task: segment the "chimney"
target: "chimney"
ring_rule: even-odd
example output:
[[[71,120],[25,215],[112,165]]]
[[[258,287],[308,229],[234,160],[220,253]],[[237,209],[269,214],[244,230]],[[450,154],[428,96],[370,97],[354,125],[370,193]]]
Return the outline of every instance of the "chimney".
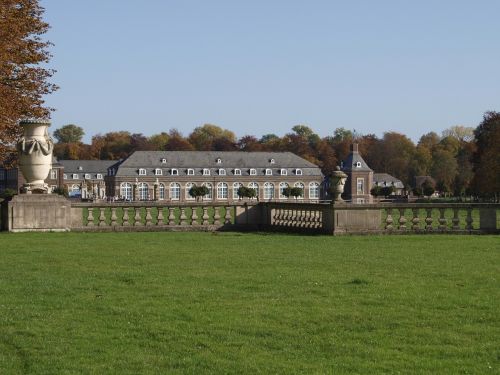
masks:
[[[351,146],[351,150],[353,153],[357,153],[359,152],[358,149],[358,143],[353,143]]]

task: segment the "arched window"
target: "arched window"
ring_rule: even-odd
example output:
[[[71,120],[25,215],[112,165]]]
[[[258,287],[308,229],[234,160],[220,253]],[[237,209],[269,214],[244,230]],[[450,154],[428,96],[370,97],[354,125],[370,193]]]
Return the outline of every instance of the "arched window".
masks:
[[[243,185],[242,183],[236,182],[234,183],[233,184],[233,199],[239,199],[238,191],[239,187],[242,187]]]
[[[228,197],[228,187],[227,183],[222,182],[217,184],[217,199],[227,199]]]
[[[170,199],[173,200],[179,200],[180,198],[180,184],[174,182],[170,184]]]
[[[288,183],[284,182],[281,182],[279,185],[279,198],[282,199],[287,199],[287,198],[284,194],[284,190],[289,187]]]
[[[206,186],[207,187],[209,191],[207,195],[204,196],[204,199],[208,199],[211,200],[213,196],[212,191],[212,185],[209,183],[203,183],[202,186]]]
[[[320,187],[319,183],[315,182],[311,182],[309,185],[309,199],[319,199],[320,197]]]
[[[192,187],[196,185],[193,183],[192,183],[189,182],[185,184],[185,196],[186,200],[194,200],[195,198],[190,195],[189,192]]]
[[[264,185],[264,199],[273,199],[274,197],[274,186],[272,183],[268,182],[267,181]]]
[[[249,183],[248,187],[255,190],[256,194],[256,198],[260,197],[259,196],[259,186],[256,182],[253,182]]]
[[[132,200],[132,184],[127,182],[125,182],[120,185],[120,194],[122,198],[128,200]]]
[[[139,200],[148,200],[149,198],[149,188],[147,183],[142,182],[138,184]]]
[[[161,183],[158,188],[158,196],[159,200],[164,200],[165,198],[165,185]]]
[[[305,186],[304,185],[302,182],[296,182],[294,185],[294,187],[299,188],[302,190],[302,194],[298,197],[296,198],[300,199],[303,199],[304,195]]]

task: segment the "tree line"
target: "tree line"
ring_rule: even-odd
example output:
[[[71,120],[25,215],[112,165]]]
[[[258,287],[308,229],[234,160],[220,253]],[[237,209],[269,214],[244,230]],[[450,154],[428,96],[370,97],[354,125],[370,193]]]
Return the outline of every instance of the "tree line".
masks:
[[[363,158],[374,171],[387,173],[399,179],[409,188],[414,185],[415,176],[431,176],[436,182],[436,190],[455,196],[472,195],[483,195],[497,197],[500,190],[500,154],[498,145],[500,144],[500,112],[486,112],[480,125],[476,128],[460,126],[453,126],[439,134],[432,132],[422,135],[416,144],[404,134],[393,132],[387,132],[380,138],[373,134],[364,135],[344,128],[336,128],[331,136],[321,137],[306,125],[296,125],[286,135],[266,134],[259,138],[253,135],[246,135],[239,138],[231,131],[212,124],[207,124],[197,127],[187,136],[183,136],[178,130],[174,129],[149,136],[125,131],[110,132],[92,136],[90,144],[82,142],[84,131],[81,127],[73,124],[66,125],[52,133],[57,141],[54,151],[55,156],[61,159],[92,159],[109,160],[125,158],[135,151],[161,150],[172,151],[290,151],[319,166],[327,177],[349,155],[351,143],[359,143],[359,150]]]

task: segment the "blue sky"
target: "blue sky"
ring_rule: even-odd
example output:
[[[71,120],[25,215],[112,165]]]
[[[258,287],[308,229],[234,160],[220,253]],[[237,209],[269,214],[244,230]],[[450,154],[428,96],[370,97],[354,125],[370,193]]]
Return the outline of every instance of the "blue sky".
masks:
[[[150,135],[176,127],[185,134],[205,123],[213,123],[233,131],[238,135],[284,134],[297,124],[306,124],[325,137],[338,127],[353,129],[363,134],[374,133],[380,137],[385,131],[401,131],[416,140],[423,134],[432,131],[440,132],[453,125],[477,126],[486,110],[500,110],[500,1],[333,1],[277,1],[105,0],[68,1],[64,0],[42,0],[46,19],[52,28],[46,37],[54,43],[51,66],[58,71],[52,80],[61,87],[58,92],[47,97],[47,104],[57,109],[52,116],[52,130],[70,122],[85,128],[87,142],[93,134],[125,129]]]

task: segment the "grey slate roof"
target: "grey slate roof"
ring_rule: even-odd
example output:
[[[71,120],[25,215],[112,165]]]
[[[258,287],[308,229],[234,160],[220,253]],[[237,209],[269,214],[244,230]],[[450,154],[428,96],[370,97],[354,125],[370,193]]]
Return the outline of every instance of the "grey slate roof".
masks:
[[[403,189],[404,185],[401,180],[398,179],[386,173],[374,173],[373,175],[373,179],[374,185],[377,185],[382,187],[386,186],[390,186],[392,185],[396,188]]]
[[[163,175],[169,175],[172,168],[177,169],[180,176],[187,175],[187,169],[194,169],[194,176],[201,176],[204,168],[209,169],[211,176],[217,175],[219,169],[225,169],[227,177],[233,175],[235,169],[241,169],[241,176],[250,176],[250,169],[256,169],[257,176],[265,175],[265,169],[272,169],[274,175],[279,175],[279,170],[286,169],[289,175],[294,175],[296,169],[301,169],[304,176],[322,176],[320,168],[314,164],[290,152],[269,152],[213,151],[136,151],[127,158],[114,166],[117,176],[138,176],[138,168],[145,168],[148,176],[152,176],[156,168],[162,169]],[[274,163],[270,163],[271,159],[274,159]],[[216,163],[219,158],[221,163]],[[165,163],[161,162],[165,158]]]
[[[64,167],[64,173],[68,175],[73,174],[90,174],[92,179],[95,179],[97,174],[107,175],[107,171],[110,166],[116,163],[116,160],[60,160],[57,162]]]
[[[341,170],[345,171],[372,171],[372,170],[357,151],[351,151],[351,152],[348,156],[343,162]],[[361,163],[359,167],[357,167],[357,162]]]

